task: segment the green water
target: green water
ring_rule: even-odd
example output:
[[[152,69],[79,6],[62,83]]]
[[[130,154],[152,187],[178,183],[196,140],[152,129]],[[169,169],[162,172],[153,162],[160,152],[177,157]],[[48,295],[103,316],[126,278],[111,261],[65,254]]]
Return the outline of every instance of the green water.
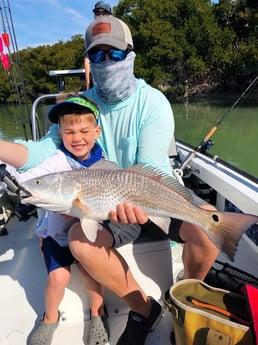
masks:
[[[214,102],[213,104],[203,103],[198,103],[186,105],[173,105],[176,127],[175,133],[177,138],[198,147],[200,143],[226,112],[227,114],[225,120],[220,124],[211,138],[214,144],[208,152],[218,156],[222,159],[243,170],[254,176],[258,177],[258,106],[248,107],[242,106],[235,110],[228,112],[230,107],[220,105]]]
[[[30,128],[29,124],[30,110],[29,108],[29,112],[24,106],[21,111],[20,111],[16,105],[4,105],[0,104],[0,139],[11,140],[20,138],[25,139],[27,136],[30,140],[31,138]]]
[[[234,109],[229,112],[222,124],[219,125],[217,130],[211,138],[215,143],[209,152],[216,155],[235,166],[257,177],[258,177],[258,106],[252,106],[248,107],[242,104],[238,109]],[[186,105],[184,104],[173,104],[172,106],[174,113],[176,128],[175,134],[177,138],[193,145],[197,147],[202,140],[217,123],[220,118],[229,110],[234,101],[228,103],[226,106],[217,101],[194,103]],[[27,112],[25,110],[22,115],[17,111],[17,107],[13,105],[0,105],[0,139],[12,140],[15,138],[25,138],[24,127],[22,124],[21,117],[27,121],[25,127],[28,138],[30,139],[30,129]]]

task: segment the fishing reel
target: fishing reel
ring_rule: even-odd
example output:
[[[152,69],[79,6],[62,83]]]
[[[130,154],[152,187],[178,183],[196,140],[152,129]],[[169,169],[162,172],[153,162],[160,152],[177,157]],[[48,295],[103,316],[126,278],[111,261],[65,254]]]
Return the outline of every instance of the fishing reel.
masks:
[[[6,184],[8,190],[18,195],[19,193],[20,187],[18,183],[15,178],[10,175],[10,174],[6,169],[6,164],[0,164],[0,180]]]
[[[0,180],[5,184],[7,188],[6,194],[7,198],[8,196],[9,206],[7,206],[11,208],[12,214],[12,215],[16,215],[18,217],[19,221],[25,221],[29,219],[31,215],[36,216],[36,207],[33,205],[25,205],[21,203],[21,191],[23,191],[23,189],[16,180],[6,169],[6,164],[0,164]],[[5,208],[5,205],[0,205],[3,208]],[[11,193],[10,195],[8,192],[9,190]],[[7,223],[9,219],[4,222]],[[11,207],[10,207],[10,203],[13,206]]]
[[[202,154],[206,153],[206,151],[210,149],[215,143],[216,142],[214,142],[210,139],[209,139],[205,141],[204,140],[200,148],[200,153],[204,153]]]

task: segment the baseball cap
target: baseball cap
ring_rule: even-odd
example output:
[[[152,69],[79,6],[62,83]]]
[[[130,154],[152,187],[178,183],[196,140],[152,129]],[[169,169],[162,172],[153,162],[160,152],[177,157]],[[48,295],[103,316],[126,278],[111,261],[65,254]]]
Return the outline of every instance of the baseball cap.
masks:
[[[48,114],[48,116],[49,120],[53,123],[58,123],[60,114],[64,112],[68,114],[77,111],[81,111],[85,110],[85,112],[89,112],[93,113],[97,121],[99,114],[99,112],[97,104],[89,99],[85,97],[81,96],[72,96],[67,98],[63,101],[56,104],[51,108]]]
[[[99,9],[103,9],[109,13],[110,14],[112,14],[112,10],[110,4],[104,1],[98,1],[95,5],[94,9],[93,10],[94,14],[95,12],[95,11]]]
[[[129,27],[121,20],[112,16],[104,16],[97,19],[90,24],[87,29],[85,37],[86,51],[87,52],[98,45],[109,45],[113,47],[121,50],[125,50],[129,47],[133,50],[133,42],[131,33]]]

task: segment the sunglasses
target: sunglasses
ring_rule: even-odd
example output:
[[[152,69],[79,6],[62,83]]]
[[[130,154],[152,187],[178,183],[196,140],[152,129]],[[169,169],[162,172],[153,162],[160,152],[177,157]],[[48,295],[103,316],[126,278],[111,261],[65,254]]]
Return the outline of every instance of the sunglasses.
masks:
[[[105,61],[106,55],[108,55],[109,59],[115,61],[121,61],[125,59],[129,52],[129,50],[121,50],[113,48],[111,48],[107,50],[97,49],[91,50],[88,54],[89,60],[94,63],[100,63],[104,61]]]
[[[103,11],[98,10],[94,11],[95,16],[101,16],[110,15],[110,13],[104,10],[104,11]]]

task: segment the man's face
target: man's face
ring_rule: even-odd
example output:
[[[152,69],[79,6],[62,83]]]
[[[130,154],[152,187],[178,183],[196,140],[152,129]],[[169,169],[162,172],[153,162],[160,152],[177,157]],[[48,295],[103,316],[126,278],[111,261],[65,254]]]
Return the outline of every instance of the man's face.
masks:
[[[106,16],[104,15],[110,16],[111,14],[109,12],[102,8],[99,8],[95,10],[94,13],[94,19],[96,19],[102,16]]]

